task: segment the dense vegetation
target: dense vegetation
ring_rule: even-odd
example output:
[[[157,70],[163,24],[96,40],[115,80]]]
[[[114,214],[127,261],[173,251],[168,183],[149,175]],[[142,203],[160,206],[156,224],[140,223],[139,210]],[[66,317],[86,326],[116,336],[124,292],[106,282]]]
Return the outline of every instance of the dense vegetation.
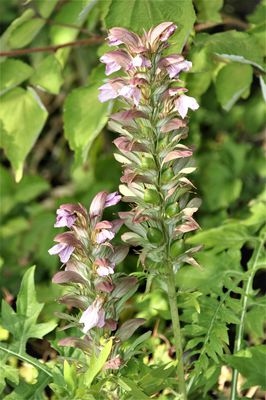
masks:
[[[265,76],[265,1],[215,0],[80,0],[2,0],[0,4],[1,21],[0,88],[1,205],[0,210],[1,225],[0,230],[1,250],[0,269],[2,305],[0,319],[0,398],[15,399],[149,399],[182,399],[178,389],[175,368],[175,349],[171,316],[166,289],[159,265],[145,266],[139,259],[140,243],[132,241],[129,253],[116,269],[118,279],[127,279],[128,292],[122,290],[118,307],[120,315],[118,335],[122,343],[123,363],[119,369],[105,369],[112,343],[99,336],[99,357],[88,353],[76,343],[64,342],[70,346],[59,346],[70,336],[82,336],[82,331],[72,325],[69,332],[62,329],[68,320],[71,326],[77,314],[73,308],[57,301],[66,291],[66,286],[52,283],[52,278],[61,268],[59,260],[48,253],[56,233],[54,227],[56,211],[62,203],[82,203],[88,210],[93,197],[100,191],[113,192],[118,190],[122,173],[120,165],[112,156],[116,149],[113,142],[119,135],[106,124],[110,115],[122,109],[119,101],[101,103],[98,99],[99,91],[105,80],[105,66],[98,61],[109,49],[106,41],[107,31],[113,27],[123,27],[140,34],[165,21],[171,21],[178,26],[170,41],[171,53],[180,53],[192,63],[192,68],[179,76],[201,107],[188,116],[189,135],[184,144],[192,149],[197,168],[190,177],[203,203],[196,215],[201,229],[186,235],[186,248],[204,246],[195,256],[196,261],[176,268],[177,305],[179,309],[184,353],[188,399],[231,399],[246,398],[263,399],[266,388],[265,361],[265,279],[266,257],[264,246],[266,233],[265,146],[266,81]],[[114,213],[129,211],[128,202],[121,202],[104,211],[105,219],[114,219]],[[124,332],[120,325],[136,317],[139,324]],[[118,245],[122,243],[120,236],[128,230],[123,226],[117,237]],[[147,237],[154,247],[157,239]]]

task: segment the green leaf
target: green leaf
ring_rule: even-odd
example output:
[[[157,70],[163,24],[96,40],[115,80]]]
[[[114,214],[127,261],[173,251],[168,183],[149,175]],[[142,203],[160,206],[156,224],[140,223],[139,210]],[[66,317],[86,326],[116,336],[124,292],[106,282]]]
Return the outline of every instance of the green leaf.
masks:
[[[5,385],[5,380],[8,380],[16,385],[20,382],[19,381],[18,370],[14,367],[7,364],[2,360],[0,360],[0,395],[4,389]]]
[[[266,4],[266,2],[265,0],[261,0],[257,5],[255,9],[252,14],[249,15],[247,19],[252,23],[255,24],[259,24],[263,22],[265,22]]]
[[[248,231],[246,227],[237,222],[222,225],[218,227],[203,231],[188,239],[188,243],[195,244],[200,244],[204,243],[204,247],[208,248],[215,247],[217,252],[223,249],[232,248],[241,248],[245,242],[249,239]]]
[[[3,35],[1,39],[3,49],[14,48],[21,48],[25,46],[31,42],[39,32],[46,22],[40,18],[36,18],[34,10],[28,8],[23,14],[12,22],[6,30]]]
[[[10,47],[10,43],[8,43],[10,38],[14,32],[26,23],[31,20],[31,19],[34,15],[34,11],[31,9],[27,9],[22,15],[14,20],[8,27],[4,33],[1,38],[1,47],[3,51],[9,49]]]
[[[66,3],[61,6],[54,19],[53,18],[54,22],[61,24],[70,24],[74,25],[78,27],[82,25],[86,19],[92,5],[93,5],[94,1],[90,0],[83,0],[81,1],[71,1]],[[73,41],[75,40],[79,33],[79,30],[64,26],[60,26],[55,24],[51,27],[50,32],[51,42],[55,45]],[[70,49],[61,49],[56,52],[56,56],[62,66],[66,62]]]
[[[20,234],[22,232],[27,231],[30,227],[29,221],[22,217],[16,217],[10,219],[4,224],[0,227],[0,237],[3,238],[8,238],[8,237]]]
[[[247,380],[244,384],[242,388],[248,388],[252,386],[260,386],[262,390],[266,390],[266,371],[265,367],[266,349],[266,345],[259,345],[241,351],[234,355],[230,356],[226,356],[226,360],[230,366],[237,369]]]
[[[195,12],[191,0],[158,0],[154,1],[144,0],[133,0],[129,1],[125,0],[112,0],[109,10],[105,19],[105,24],[108,29],[115,26],[119,26],[127,28],[142,34],[144,29],[147,30],[160,23],[166,21],[171,21],[177,24],[177,30],[175,35],[172,40],[174,45],[175,51],[180,52],[185,44],[190,33],[192,31],[195,20]]]
[[[33,68],[27,64],[19,60],[13,59],[7,59],[0,64],[0,94],[18,85],[27,79],[31,76],[33,72]]]
[[[222,68],[219,72],[217,76],[215,84],[216,88],[217,98],[222,107],[227,111],[229,111],[239,98],[245,94],[249,89],[252,82],[253,71],[251,66],[247,64],[234,63],[230,63]]]
[[[198,12],[197,16],[197,20],[200,22],[220,22],[222,21],[221,16],[219,12],[223,6],[223,0],[194,0],[194,2]]]
[[[29,317],[36,319],[40,313],[44,305],[37,302],[35,286],[34,285],[34,279],[35,267],[32,267],[26,271],[23,277],[19,293],[17,297],[16,307],[17,309],[17,313],[24,316]]]
[[[17,297],[16,308],[16,312],[11,308],[9,304],[4,301],[2,303],[2,325],[13,335],[16,340],[14,344],[14,350],[20,354],[24,354],[27,341],[30,338],[41,338],[51,331],[56,327],[56,323],[52,321],[45,323],[37,324],[37,319],[44,305],[37,301],[34,283],[34,276],[35,266],[27,270],[22,280],[20,291]]]
[[[99,355],[96,356],[94,352],[90,360],[90,364],[88,370],[84,375],[84,382],[87,387],[90,387],[94,379],[101,370],[107,360],[112,348],[112,340],[109,340],[105,345],[101,351]]]
[[[0,146],[5,149],[5,153],[10,162],[15,173],[16,182],[21,180],[23,171],[23,164],[27,155],[33,146],[43,127],[47,117],[47,112],[40,100],[35,91],[31,89],[25,90],[21,88],[16,88],[11,90],[3,96],[1,100],[0,117],[0,121],[2,121],[1,141]]]
[[[107,103],[101,103],[98,99],[100,81],[98,79],[96,82],[92,83],[86,87],[75,89],[69,94],[65,102],[64,113],[64,128],[65,136],[69,143],[71,149],[75,151],[75,158],[78,163],[85,161],[89,150],[93,142],[106,124],[108,117],[108,111],[110,107]]]
[[[256,38],[246,32],[240,32],[232,30],[226,32],[210,35],[207,44],[207,49],[212,53],[222,58],[246,64],[250,64],[264,71],[263,57],[263,53],[262,49],[258,45]]]
[[[61,65],[57,59],[54,55],[49,55],[48,57],[44,58],[41,62],[36,68],[35,72],[31,78],[31,83],[36,86],[40,88],[53,94],[59,94],[60,88],[64,81],[62,75],[62,69]]]
[[[35,0],[34,3],[35,3],[38,10],[42,17],[47,18],[49,17],[56,5],[58,1],[59,0],[48,0],[50,1],[44,0]]]

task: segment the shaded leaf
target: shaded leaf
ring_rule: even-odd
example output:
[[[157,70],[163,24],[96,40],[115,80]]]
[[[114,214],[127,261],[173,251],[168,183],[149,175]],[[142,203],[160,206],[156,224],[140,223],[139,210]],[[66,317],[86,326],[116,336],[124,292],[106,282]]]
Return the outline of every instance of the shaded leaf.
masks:
[[[247,64],[245,65],[238,63],[232,63],[223,67],[219,72],[217,76],[215,84],[216,86],[216,91],[218,100],[223,108],[227,111],[229,111],[239,98],[246,94],[249,89],[252,82],[252,78],[253,72],[251,66]]]
[[[31,76],[33,72],[33,68],[27,64],[19,60],[13,59],[7,59],[0,64],[0,94],[4,92],[9,89],[11,89],[27,79]]]
[[[15,173],[16,182],[21,180],[23,171],[23,164],[25,159],[35,142],[43,127],[47,117],[47,112],[40,100],[35,91],[29,88],[27,91],[21,88],[15,88],[4,94],[1,100],[0,119],[2,122],[1,137],[1,141],[0,145],[4,150],[10,162]],[[13,113],[15,109],[17,113]]]
[[[64,81],[62,75],[62,70],[61,66],[59,62],[54,55],[49,55],[48,57],[44,58],[41,62],[37,67],[35,72],[31,78],[31,83],[36,86],[40,88],[53,94],[59,94],[60,88]]]

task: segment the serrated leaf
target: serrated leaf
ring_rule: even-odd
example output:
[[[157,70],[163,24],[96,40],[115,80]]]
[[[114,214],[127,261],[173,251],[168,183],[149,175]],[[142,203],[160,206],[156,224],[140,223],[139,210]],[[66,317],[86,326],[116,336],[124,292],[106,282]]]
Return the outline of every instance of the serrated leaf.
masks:
[[[17,308],[17,313],[24,316],[34,318],[38,316],[43,308],[43,304],[38,303],[36,296],[36,292],[34,284],[34,280],[35,266],[27,270],[24,275],[21,284],[20,290],[18,295],[16,304]]]
[[[11,308],[9,304],[2,300],[2,325],[13,335],[16,340],[13,346],[15,351],[22,355],[25,351],[26,343],[29,338],[41,338],[55,328],[56,324],[53,320],[46,323],[36,324],[37,319],[44,305],[37,302],[34,282],[34,274],[35,266],[27,270],[22,280],[20,291],[17,297],[16,312]]]
[[[217,228],[214,228],[197,233],[196,235],[188,239],[188,243],[195,244],[201,244],[203,243],[206,248],[216,247],[216,251],[220,251],[221,249],[234,248],[241,248],[244,243],[249,239],[248,229],[244,226],[243,226],[236,222],[237,223],[226,224],[222,225]]]
[[[65,102],[64,111],[64,128],[65,136],[69,143],[70,147],[75,153],[75,158],[78,164],[79,163],[85,162],[87,157],[88,152],[93,142],[100,133],[107,121],[109,105],[105,103],[100,103],[98,99],[100,79],[97,82],[93,83],[86,87],[75,89],[69,94]]]
[[[231,356],[226,356],[226,360],[230,366],[237,369],[243,376],[247,379],[242,388],[248,388],[252,386],[260,386],[262,390],[266,390],[266,371],[265,367],[266,347],[265,345],[259,345],[241,351]]]
[[[219,72],[217,76],[215,84],[216,88],[217,98],[222,107],[227,111],[229,111],[239,98],[245,94],[249,89],[252,82],[253,71],[251,65],[245,64],[236,63],[232,63],[223,67]]]
[[[118,26],[124,27],[133,30],[140,34],[143,34],[143,29],[147,30],[160,23],[166,21],[171,21],[177,24],[177,30],[175,35],[172,40],[173,44],[171,51],[181,52],[183,47],[186,42],[189,35],[192,30],[195,19],[195,13],[192,2],[191,0],[158,0],[154,1],[144,0],[132,0],[126,4],[126,9],[124,1],[118,0],[112,0],[109,10],[105,19],[105,23],[107,28]]]
[[[14,88],[2,96],[1,101],[0,115],[1,127],[1,141],[0,145],[4,150],[6,155],[10,162],[15,173],[16,181],[21,181],[23,170],[23,164],[27,155],[30,151],[41,131],[47,118],[47,112],[36,93],[33,89],[25,90],[21,88]]]

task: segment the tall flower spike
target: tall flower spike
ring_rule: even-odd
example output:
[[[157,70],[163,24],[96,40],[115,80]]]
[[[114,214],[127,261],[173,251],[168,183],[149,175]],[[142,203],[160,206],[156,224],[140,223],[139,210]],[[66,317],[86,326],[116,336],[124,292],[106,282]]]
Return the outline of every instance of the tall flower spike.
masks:
[[[170,45],[166,42],[176,30],[176,26],[171,22],[165,22],[147,31],[142,37],[123,28],[114,28],[109,31],[109,45],[118,45],[125,59],[138,60],[121,69],[124,74],[114,80],[110,80],[101,87],[99,99],[106,102],[110,97],[122,100],[124,105],[119,112],[110,117],[109,128],[123,135],[113,141],[120,154],[115,154],[115,158],[121,163],[124,169],[120,189],[124,201],[133,204],[132,211],[119,214],[131,232],[123,233],[122,238],[128,244],[142,247],[140,260],[155,275],[165,278],[173,324],[176,352],[178,361],[179,389],[186,400],[185,374],[183,366],[183,354],[178,312],[176,304],[175,273],[183,264],[198,265],[193,256],[200,247],[190,249],[186,244],[186,234],[199,228],[193,216],[200,204],[198,197],[190,198],[196,188],[186,176],[195,170],[192,158],[193,150],[181,142],[188,135],[187,116],[189,109],[196,110],[199,106],[194,98],[185,94],[187,90],[179,79],[180,73],[189,71],[193,64],[180,54],[163,55],[164,49]],[[117,54],[115,64],[122,65]],[[108,60],[103,56],[101,62]]]
[[[136,278],[124,276],[120,273],[116,273],[115,269],[116,265],[124,260],[128,252],[128,246],[123,245],[117,246],[112,241],[124,222],[120,219],[115,219],[111,221],[102,220],[104,209],[115,205],[121,200],[121,195],[117,192],[109,193],[102,191],[95,196],[88,211],[80,204],[63,204],[57,211],[55,227],[68,227],[69,231],[57,235],[54,240],[58,243],[49,250],[50,255],[59,255],[61,262],[65,264],[64,269],[56,273],[53,278],[53,283],[66,286],[66,291],[59,301],[69,307],[78,308],[81,312],[80,316],[71,316],[71,325],[64,328],[75,326],[80,333],[79,337],[67,337],[58,342],[63,346],[79,347],[83,351],[89,354],[92,350],[92,337],[93,339],[94,353],[98,355],[108,335],[113,338],[116,334],[121,304],[124,296],[127,301],[129,290],[138,287]],[[119,347],[121,342],[117,334],[114,347],[110,354],[110,359],[106,365],[106,369],[119,368],[123,361],[123,354]],[[118,358],[114,361],[111,357],[114,352]],[[123,324],[117,332],[123,332]],[[64,318],[65,313],[58,316]],[[86,335],[81,338],[82,334]]]

